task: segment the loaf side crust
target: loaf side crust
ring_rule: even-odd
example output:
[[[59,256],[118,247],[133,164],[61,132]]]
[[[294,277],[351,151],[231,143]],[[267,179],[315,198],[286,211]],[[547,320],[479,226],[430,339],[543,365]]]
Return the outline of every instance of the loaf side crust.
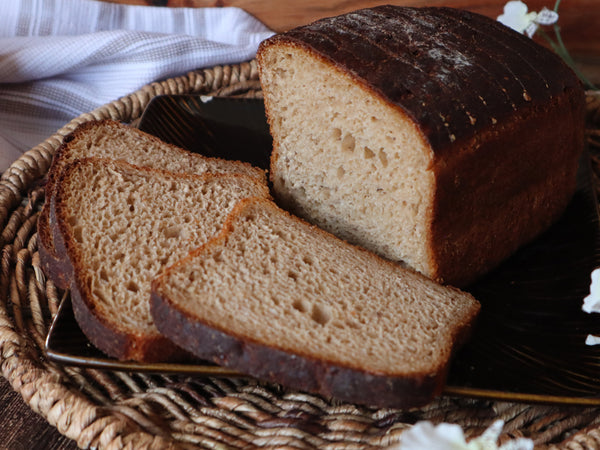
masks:
[[[436,265],[434,276],[438,281],[451,283],[457,286],[466,286],[496,267],[525,244],[532,241],[560,218],[576,191],[578,166],[584,146],[585,98],[583,91],[568,90],[553,98],[546,106],[532,110],[527,108],[512,117],[497,132],[483,133],[463,143],[463,151],[453,159],[435,166],[437,184],[433,214],[431,247]],[[486,139],[485,147],[480,146],[479,141]],[[556,126],[548,127],[549,122]]]

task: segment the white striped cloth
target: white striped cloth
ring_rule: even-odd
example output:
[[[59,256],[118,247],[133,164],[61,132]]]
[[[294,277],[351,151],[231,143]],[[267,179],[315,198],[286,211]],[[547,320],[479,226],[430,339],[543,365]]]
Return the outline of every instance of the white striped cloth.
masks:
[[[151,82],[182,74],[198,68],[242,62],[254,57],[258,44],[273,33],[253,17],[238,8],[171,8],[125,5],[89,0],[1,0],[0,13],[0,174],[24,152],[41,142],[73,118],[136,90]]]

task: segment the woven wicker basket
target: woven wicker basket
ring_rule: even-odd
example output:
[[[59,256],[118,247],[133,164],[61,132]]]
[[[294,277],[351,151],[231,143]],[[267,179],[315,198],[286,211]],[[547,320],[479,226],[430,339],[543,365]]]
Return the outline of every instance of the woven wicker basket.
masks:
[[[506,422],[501,440],[522,436],[532,438],[538,447],[560,449],[600,449],[600,408],[536,405],[444,397],[423,409],[407,411],[371,409],[338,403],[242,378],[229,379],[114,372],[58,365],[46,359],[43,352],[44,339],[59,304],[61,295],[41,271],[37,251],[36,222],[45,195],[41,185],[55,150],[67,134],[84,121],[107,118],[135,123],[151,99],[160,94],[208,93],[212,95],[231,95],[241,92],[251,96],[260,96],[256,64],[251,62],[233,66],[219,67],[190,73],[184,76],[149,85],[132,94],[75,119],[51,137],[19,158],[4,174],[0,183],[1,264],[0,281],[0,341],[2,373],[30,407],[82,448],[235,448],[239,447],[304,448],[382,448],[398,442],[403,431],[419,420],[456,423],[462,426],[468,437],[479,434],[497,418]],[[589,139],[591,150],[600,149],[600,95],[589,93]]]

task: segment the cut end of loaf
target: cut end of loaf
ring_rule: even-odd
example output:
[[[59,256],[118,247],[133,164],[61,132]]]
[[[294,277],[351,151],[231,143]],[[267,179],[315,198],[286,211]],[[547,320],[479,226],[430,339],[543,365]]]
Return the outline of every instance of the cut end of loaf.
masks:
[[[372,250],[389,259],[403,261],[425,274],[434,275],[429,247],[430,238],[428,225],[431,221],[435,185],[431,150],[411,118],[398,108],[393,108],[366,86],[306,48],[291,44],[265,46],[259,56],[262,82],[271,130],[275,144],[271,168],[272,180],[277,199],[288,209],[344,239]]]
[[[464,338],[479,310],[479,305],[471,296],[455,289],[441,286],[414,272],[398,267],[294,217],[267,201],[245,200],[237,206],[219,236],[168,270],[153,283],[153,316],[159,330],[175,342],[198,356],[252,375],[289,386],[362,403],[406,405],[417,398],[429,400],[441,391],[452,352]]]

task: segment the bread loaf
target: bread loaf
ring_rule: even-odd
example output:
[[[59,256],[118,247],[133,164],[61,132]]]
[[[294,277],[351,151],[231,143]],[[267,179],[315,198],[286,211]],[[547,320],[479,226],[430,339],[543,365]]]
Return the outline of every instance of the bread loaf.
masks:
[[[270,166],[275,197],[284,207],[341,237],[395,261],[402,261],[437,281],[464,286],[492,268],[551,225],[563,211],[574,192],[577,167],[583,144],[585,98],[581,83],[559,57],[520,34],[491,19],[473,13],[447,8],[418,8],[381,6],[319,21],[270,38],[261,44],[257,55],[267,114],[275,143]]]
[[[164,267],[172,264],[191,250],[204,243],[222,227],[225,218],[238,200],[251,196],[270,197],[266,185],[253,178],[238,174],[221,174],[188,175],[139,167],[117,161],[92,158],[78,160],[65,164],[56,183],[52,205],[56,229],[61,238],[55,240],[57,259],[70,262],[71,295],[75,317],[82,330],[93,344],[108,355],[120,359],[147,362],[172,360],[180,357],[182,352],[156,330],[150,312],[150,282]]]
[[[293,216],[264,199],[246,199],[237,204],[220,234],[162,273],[152,284],[152,314],[159,331],[183,348],[200,357],[271,382],[344,400],[373,406],[406,408],[425,404],[442,391],[452,351],[465,339],[480,306],[470,295],[453,288],[442,286],[413,271],[377,257]]]
[[[176,172],[200,174],[208,172],[221,173],[240,173],[254,178],[266,184],[266,175],[263,171],[246,163],[202,156],[166,143],[133,127],[111,120],[85,122],[76,128],[72,133],[65,137],[63,143],[54,156],[52,165],[49,171],[46,186],[46,200],[38,221],[38,238],[41,263],[46,273],[62,288],[68,287],[70,281],[66,277],[70,274],[69,261],[58,261],[54,246],[50,214],[52,197],[57,179],[63,167],[73,160],[86,157],[97,157],[125,161],[136,165]]]

